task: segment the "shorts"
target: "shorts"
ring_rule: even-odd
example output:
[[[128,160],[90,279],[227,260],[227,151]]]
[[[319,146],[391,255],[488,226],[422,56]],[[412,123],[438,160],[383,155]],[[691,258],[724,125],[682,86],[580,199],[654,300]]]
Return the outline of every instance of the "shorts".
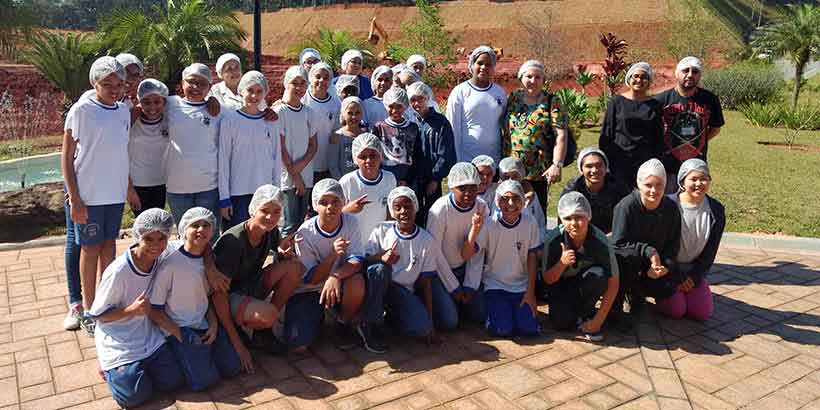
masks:
[[[87,206],[88,219],[86,224],[74,224],[76,243],[81,246],[87,246],[96,245],[108,240],[114,240],[118,238],[124,209],[124,203],[115,204]]]
[[[244,326],[244,321],[243,319],[245,310],[250,303],[254,301],[262,301],[254,297],[238,293],[229,293],[229,303],[230,309],[234,322],[237,326]]]

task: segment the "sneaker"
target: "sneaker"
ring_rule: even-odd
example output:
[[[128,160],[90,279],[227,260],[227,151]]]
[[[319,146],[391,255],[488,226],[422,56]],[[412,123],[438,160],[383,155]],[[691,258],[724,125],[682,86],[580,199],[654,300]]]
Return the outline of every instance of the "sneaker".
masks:
[[[604,336],[601,330],[594,332],[586,332],[582,330],[583,321],[579,318],[577,328],[582,335],[585,339],[591,342],[600,342],[604,340]]]
[[[85,330],[89,337],[94,337],[95,327],[96,324],[93,318],[84,313],[80,321],[80,327]]]
[[[356,329],[361,339],[366,350],[372,353],[378,354],[382,354],[386,352],[386,345],[383,334],[378,326],[367,326],[361,323]]]
[[[70,331],[76,330],[80,328],[80,323],[82,319],[83,315],[83,309],[81,304],[77,303],[72,303],[69,307],[66,317],[64,318],[63,325],[64,329]]]
[[[351,325],[337,321],[334,327],[334,331],[333,342],[336,348],[343,350],[349,350],[359,346],[361,341],[355,329]]]

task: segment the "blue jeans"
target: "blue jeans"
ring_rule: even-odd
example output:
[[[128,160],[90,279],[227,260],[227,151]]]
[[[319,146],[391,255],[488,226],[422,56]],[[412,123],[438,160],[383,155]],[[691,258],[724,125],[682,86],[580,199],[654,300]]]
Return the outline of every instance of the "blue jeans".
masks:
[[[459,319],[458,308],[451,294],[447,291],[439,277],[437,276],[431,280],[433,302],[434,320],[435,327],[440,330],[447,331],[454,330],[458,325]]]
[[[70,206],[67,200],[64,205],[66,217],[66,236],[64,253],[66,274],[69,297],[70,304],[82,304],[82,298],[80,272],[80,259],[81,247],[76,240],[76,234],[74,224],[70,216]]]
[[[185,212],[194,207],[203,207],[211,211],[215,216],[217,226],[213,226],[214,237],[211,242],[214,243],[220,231],[219,223],[221,218],[218,217],[219,213],[219,196],[217,188],[213,190],[193,193],[182,194],[167,192],[167,201],[175,221],[178,223]]]
[[[365,273],[366,291],[364,306],[362,310],[364,317],[362,318],[364,322],[369,324],[380,325],[384,322],[385,294],[388,293],[388,289],[391,285],[391,277],[392,271],[391,266],[381,263],[376,263],[368,266]]]
[[[230,378],[238,375],[241,370],[241,363],[238,355],[230,342],[224,329],[220,327],[215,341],[209,345],[202,343],[201,338],[207,331],[185,327],[180,328],[183,341],[181,344],[174,336],[168,336],[168,342],[179,362],[180,367],[191,390],[196,391],[202,391],[215,384],[222,378]]]
[[[473,298],[466,304],[459,306],[461,313],[467,321],[484,325],[486,321],[487,313],[486,306],[484,298],[483,285],[480,285],[478,289],[474,291],[466,290],[468,292],[472,292]],[[465,266],[463,265],[452,270],[454,274],[462,285],[464,284],[465,271]]]
[[[486,327],[489,333],[495,336],[506,337],[514,335],[529,336],[537,334],[539,330],[538,320],[528,305],[521,306],[521,302],[525,292],[510,292],[498,289],[484,291],[487,310],[487,316]]]
[[[180,370],[173,353],[166,342],[159,349],[146,359],[126,364],[116,368],[105,371],[104,376],[114,399],[121,407],[128,408],[137,406],[149,400],[153,394],[155,389],[161,391],[171,391],[180,387],[184,382],[184,377]]]
[[[317,291],[313,292],[298,293],[291,296],[287,303],[285,311],[285,320],[283,333],[284,343],[291,349],[308,346],[317,338],[324,316],[324,307],[319,304],[320,293]]]
[[[223,231],[246,221],[250,218],[248,208],[250,204],[253,194],[248,195],[232,196],[231,195],[230,200],[233,214],[230,220],[222,219],[222,227]]]
[[[283,216],[284,224],[281,232],[283,237],[289,235],[297,230],[305,220],[305,216],[308,212],[311,195],[311,190],[307,189],[304,195],[298,196],[295,189],[282,190],[284,198],[283,203]]]
[[[82,246],[88,246],[100,244],[107,240],[116,240],[119,235],[124,208],[124,203],[118,203],[120,204],[92,205],[87,206],[87,212],[88,218],[85,224],[74,224],[75,232],[75,242]]]

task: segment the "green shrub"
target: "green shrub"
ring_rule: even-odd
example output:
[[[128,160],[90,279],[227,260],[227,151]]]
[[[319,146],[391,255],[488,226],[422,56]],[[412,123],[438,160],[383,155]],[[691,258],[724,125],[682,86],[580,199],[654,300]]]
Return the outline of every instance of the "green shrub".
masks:
[[[775,66],[768,64],[742,63],[715,70],[710,70],[705,73],[702,80],[703,87],[718,95],[723,106],[728,109],[735,109],[741,106],[754,103],[760,103],[764,104],[775,101],[778,97],[784,84],[781,73]]]
[[[739,109],[749,122],[755,126],[773,128],[787,128],[801,130],[820,130],[820,107],[811,106],[805,105],[792,109],[783,104],[769,103],[771,104],[751,103],[739,107]]]
[[[570,124],[578,126],[584,123],[590,116],[590,114],[593,110],[589,103],[586,95],[571,88],[564,88],[557,91],[555,94],[561,101],[563,107],[569,118]]]

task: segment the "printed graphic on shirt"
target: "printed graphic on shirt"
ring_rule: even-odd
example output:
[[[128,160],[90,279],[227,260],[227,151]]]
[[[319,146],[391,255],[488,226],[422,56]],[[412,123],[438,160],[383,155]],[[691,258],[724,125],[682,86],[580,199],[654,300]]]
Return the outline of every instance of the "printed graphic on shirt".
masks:
[[[711,111],[709,106],[698,104],[695,100],[684,103],[679,102],[664,107],[663,112],[664,122],[667,127],[664,139],[667,153],[682,161],[700,156],[707,142],[705,133],[708,127]]]

